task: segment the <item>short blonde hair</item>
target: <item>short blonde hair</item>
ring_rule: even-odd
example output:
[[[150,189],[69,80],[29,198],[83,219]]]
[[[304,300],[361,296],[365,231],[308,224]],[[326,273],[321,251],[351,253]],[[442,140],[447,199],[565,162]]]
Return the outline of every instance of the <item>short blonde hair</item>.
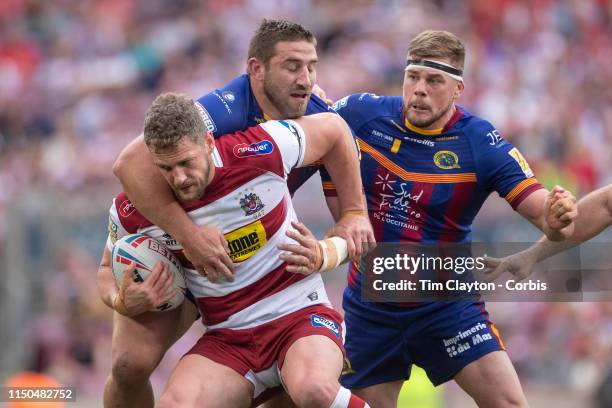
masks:
[[[459,69],[463,69],[465,57],[465,47],[459,38],[450,32],[444,31],[427,30],[422,32],[410,41],[408,52],[409,58],[415,59],[440,58],[448,58],[453,66]]]
[[[194,143],[199,143],[207,132],[207,128],[201,115],[192,98],[184,94],[169,92],[158,95],[146,113],[144,124],[144,140],[147,146],[155,150],[161,150],[171,148],[176,148],[180,142],[185,137],[191,139]]]

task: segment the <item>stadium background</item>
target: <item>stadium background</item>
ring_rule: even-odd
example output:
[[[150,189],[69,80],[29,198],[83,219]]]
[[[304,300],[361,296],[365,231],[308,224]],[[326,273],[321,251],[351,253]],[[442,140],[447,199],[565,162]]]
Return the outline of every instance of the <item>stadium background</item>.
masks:
[[[98,299],[94,278],[105,237],[108,206],[120,187],[111,175],[111,165],[121,148],[142,130],[143,114],[155,95],[163,91],[181,91],[198,97],[244,72],[248,40],[262,17],[286,18],[303,23],[317,34],[319,59],[318,82],[333,100],[357,91],[399,95],[408,40],[422,29],[447,29],[462,37],[467,46],[466,91],[459,103],[494,123],[503,136],[517,145],[548,188],[558,182],[580,195],[612,181],[609,163],[612,153],[612,2],[605,0],[340,1],[296,0],[1,0],[0,5],[0,277],[0,382],[25,369],[42,371],[78,389],[79,407],[98,406],[104,381],[110,369],[110,312]],[[489,309],[504,338],[533,406],[596,407],[597,391],[612,367],[612,303],[491,303]],[[534,228],[522,221],[497,195],[488,201],[475,226],[475,239],[530,242],[540,236]],[[302,219],[320,235],[329,224],[318,181],[300,190],[294,199]],[[453,384],[433,393],[420,375],[413,387],[413,407],[472,406]],[[158,392],[176,360],[199,334],[197,327],[174,348],[153,377]],[[328,276],[329,291],[338,306],[344,283],[344,271]],[[609,232],[599,239],[611,242]]]

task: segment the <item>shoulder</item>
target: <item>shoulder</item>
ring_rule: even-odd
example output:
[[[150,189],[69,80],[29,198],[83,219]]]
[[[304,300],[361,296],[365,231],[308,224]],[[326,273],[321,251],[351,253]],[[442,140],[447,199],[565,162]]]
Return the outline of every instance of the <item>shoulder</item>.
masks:
[[[141,228],[152,225],[142,214],[141,215],[130,201],[125,192],[122,192],[116,196],[113,201],[110,212],[111,216],[111,220],[117,220],[113,222],[118,222],[127,233],[136,233]]]
[[[318,113],[325,112],[333,111],[331,107],[327,105],[327,103],[320,98],[316,94],[311,94],[307,107],[306,114],[307,115]]]
[[[251,127],[245,130],[225,135],[215,141],[216,149],[219,155],[219,161],[224,168],[239,167],[246,168],[246,167],[263,169],[284,176],[283,167],[283,158],[287,143],[291,142],[293,138],[298,137],[297,130],[284,121],[269,121],[265,123]]]
[[[197,100],[197,104],[208,129],[215,137],[241,129],[245,126],[248,109],[250,94],[250,88],[247,74],[236,78],[221,88],[215,90],[201,97]]]
[[[333,109],[343,117],[352,128],[356,126],[367,122],[381,116],[392,116],[401,112],[402,102],[401,97],[391,96],[381,96],[371,93],[360,93],[347,96],[339,100],[333,105]]]
[[[457,108],[461,110],[462,116],[455,126],[453,130],[460,130],[470,141],[475,147],[485,148],[489,147],[494,149],[506,146],[510,146],[510,143],[506,141],[500,133],[491,122],[483,118],[473,114],[462,107]]]

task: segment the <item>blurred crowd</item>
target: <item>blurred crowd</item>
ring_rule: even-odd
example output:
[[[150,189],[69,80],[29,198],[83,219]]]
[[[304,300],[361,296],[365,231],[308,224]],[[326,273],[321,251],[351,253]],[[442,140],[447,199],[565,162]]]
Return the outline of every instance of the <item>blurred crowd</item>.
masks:
[[[155,95],[163,91],[180,91],[199,97],[244,72],[248,40],[263,17],[285,18],[302,23],[317,34],[319,55],[318,82],[333,100],[357,91],[399,95],[408,41],[423,29],[444,29],[456,33],[467,45],[465,77],[466,91],[458,103],[493,122],[503,136],[519,147],[544,185],[564,184],[578,196],[612,181],[612,172],[607,163],[612,154],[612,40],[612,0],[426,0],[420,1],[368,0],[53,0],[4,0],[0,2],[0,246],[9,234],[8,209],[33,189],[52,191],[61,207],[79,197],[105,196],[104,210],[119,187],[111,172],[112,163],[123,146],[141,132],[144,113]],[[573,387],[594,388],[612,362],[612,306],[603,304],[573,304],[493,305],[493,318],[507,335],[507,343],[522,375]],[[43,298],[45,314],[33,324],[33,341],[38,351],[32,368],[62,368],[87,385],[89,377],[102,380],[109,366],[102,353],[108,348],[109,314],[96,299],[95,288],[83,274],[94,276],[98,253],[82,252],[74,265],[55,261]],[[76,213],[89,210],[86,205],[72,207]],[[521,320],[512,310],[521,308]],[[508,210],[501,217],[514,217]]]

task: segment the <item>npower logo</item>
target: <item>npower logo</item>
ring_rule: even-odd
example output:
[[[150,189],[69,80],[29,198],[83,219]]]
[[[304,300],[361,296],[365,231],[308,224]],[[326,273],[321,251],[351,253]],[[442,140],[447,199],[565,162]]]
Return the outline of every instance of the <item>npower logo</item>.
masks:
[[[233,152],[235,156],[239,158],[243,158],[253,156],[263,155],[267,155],[272,153],[274,149],[272,142],[266,140],[250,144],[251,145],[244,143],[233,146]]]

